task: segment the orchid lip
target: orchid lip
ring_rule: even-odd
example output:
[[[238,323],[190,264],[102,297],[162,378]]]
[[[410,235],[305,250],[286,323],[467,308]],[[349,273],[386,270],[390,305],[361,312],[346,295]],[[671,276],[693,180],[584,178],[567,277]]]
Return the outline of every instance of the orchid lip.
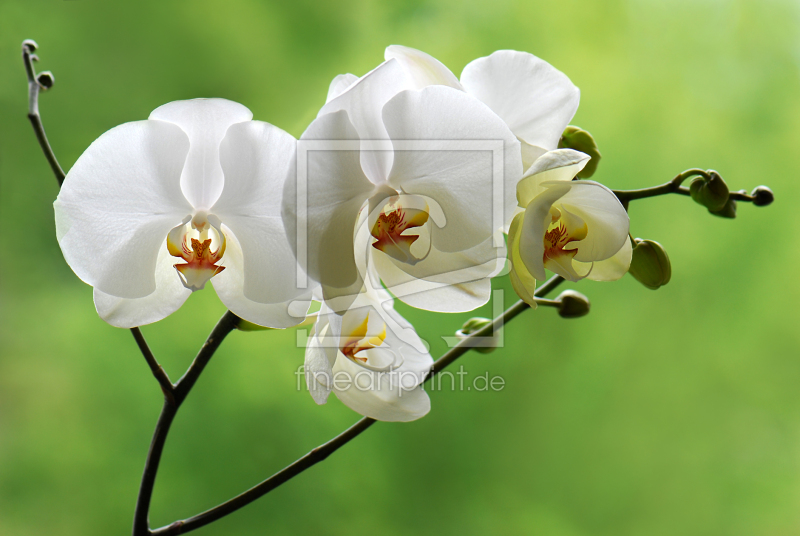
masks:
[[[379,210],[371,226],[370,233],[375,240],[372,244],[372,247],[403,263],[413,265],[425,259],[429,252],[430,245],[423,255],[417,256],[411,250],[412,245],[420,238],[420,234],[405,234],[408,230],[419,227],[423,227],[429,220],[429,207],[423,199],[416,200],[411,196],[391,196]]]
[[[217,264],[223,257],[226,247],[226,239],[221,227],[221,221],[213,214],[209,215],[202,211],[186,217],[181,224],[172,229],[167,236],[167,246],[171,255],[182,259],[186,263],[179,263],[174,266],[183,285],[193,292],[204,288],[206,282],[226,268]]]

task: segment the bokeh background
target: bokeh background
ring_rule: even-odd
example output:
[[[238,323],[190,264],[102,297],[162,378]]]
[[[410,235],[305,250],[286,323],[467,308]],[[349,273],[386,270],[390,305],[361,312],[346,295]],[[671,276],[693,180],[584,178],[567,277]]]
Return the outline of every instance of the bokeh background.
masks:
[[[506,47],[533,52],[567,73],[583,92],[574,122],[595,134],[604,157],[595,178],[616,189],[660,184],[687,167],[718,168],[733,189],[771,185],[778,201],[766,209],[741,204],[736,221],[714,218],[688,198],[673,196],[636,202],[631,209],[633,234],[662,242],[673,260],[673,282],[655,293],[628,277],[614,284],[579,283],[594,305],[589,316],[567,322],[545,307],[523,315],[506,329],[506,348],[489,355],[470,353],[461,360],[471,378],[488,372],[506,379],[502,392],[432,391],[433,411],[411,424],[378,424],[331,458],[243,510],[197,533],[207,535],[305,534],[358,535],[444,534],[629,535],[800,535],[800,351],[797,215],[800,126],[800,3],[774,0],[440,1],[183,0],[131,2],[2,0],[0,12],[0,535],[128,535],[143,462],[161,402],[159,390],[128,332],[105,325],[92,309],[91,291],[65,265],[56,242],[51,205],[58,189],[26,119],[26,83],[19,47],[25,37],[39,41],[40,69],[55,72],[56,88],[42,96],[41,107],[48,134],[65,170],[104,131],[123,122],[145,118],[153,108],[175,99],[222,96],[248,105],[258,119],[272,122],[298,137],[323,103],[330,79],[342,72],[364,73],[380,63],[385,45],[400,43],[432,53],[458,74],[468,61]],[[154,527],[195,514],[251,486],[353,423],[358,416],[334,399],[322,408],[296,386],[295,371],[304,357],[290,331],[231,334],[181,410],[167,445],[150,515]],[[143,331],[173,379],[181,374],[224,309],[211,289],[195,294],[177,314]],[[435,315],[399,306],[439,356],[446,347],[440,336],[452,334],[469,315]]]

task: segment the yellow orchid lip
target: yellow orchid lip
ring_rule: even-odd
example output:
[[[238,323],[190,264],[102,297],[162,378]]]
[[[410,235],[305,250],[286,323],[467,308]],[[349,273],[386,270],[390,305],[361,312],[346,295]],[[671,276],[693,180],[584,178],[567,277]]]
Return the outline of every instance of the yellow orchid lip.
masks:
[[[198,214],[193,217],[187,217],[182,224],[171,230],[167,237],[168,250],[172,256],[183,259],[185,263],[174,264],[183,285],[193,291],[201,290],[207,281],[224,270],[226,268],[217,264],[223,257],[226,247],[226,239],[218,219],[212,215]],[[213,242],[218,242],[218,247],[212,251]]]
[[[564,270],[575,276],[571,261],[578,252],[577,246],[570,249],[565,249],[570,243],[580,241],[586,238],[588,231],[586,223],[574,217],[565,222],[565,213],[551,206],[551,214],[552,222],[543,238],[544,251],[543,260],[544,267],[559,274]]]

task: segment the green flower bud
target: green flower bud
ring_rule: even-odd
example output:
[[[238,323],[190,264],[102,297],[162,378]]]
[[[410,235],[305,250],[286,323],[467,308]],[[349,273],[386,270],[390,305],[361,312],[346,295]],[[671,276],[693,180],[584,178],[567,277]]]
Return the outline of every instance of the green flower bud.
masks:
[[[706,207],[710,212],[715,212],[723,209],[728,201],[729,195],[729,190],[722,177],[717,173],[711,170],[709,178],[701,177],[694,179],[690,185],[690,194],[694,201]]]
[[[774,195],[770,188],[762,185],[757,187],[752,191],[750,195],[754,198],[752,202],[756,206],[766,206],[770,204],[774,201]]]
[[[590,304],[589,300],[585,295],[573,290],[566,290],[559,295],[556,299],[559,304],[559,315],[564,318],[576,318],[584,316],[590,312]]]
[[[723,208],[717,211],[708,211],[713,214],[720,217],[732,219],[736,217],[736,209],[737,205],[735,200],[729,199],[727,203],[723,207]]]
[[[32,53],[36,51],[38,47],[38,45],[35,41],[30,39],[25,39],[22,44],[24,50],[25,48],[28,53]]]
[[[658,242],[636,238],[634,244],[629,272],[633,277],[649,289],[655,290],[668,283],[671,277],[671,264],[668,256],[665,250]]]
[[[582,152],[590,156],[591,158],[582,171],[577,174],[577,177],[583,179],[591,177],[595,172],[599,164],[601,157],[599,150],[591,134],[590,133],[575,126],[567,126],[562,135],[558,144],[558,148],[567,148]]]
[[[37,81],[42,90],[45,91],[53,87],[54,83],[54,77],[51,71],[44,71],[39,73],[37,77]]]
[[[461,339],[463,339],[472,334],[482,329],[493,322],[488,318],[474,317],[465,322],[460,330],[456,331],[456,336]],[[487,354],[493,352],[496,348],[497,342],[497,334],[493,334],[490,336],[486,337],[485,336],[481,342],[481,346],[475,346],[473,349],[481,353]]]

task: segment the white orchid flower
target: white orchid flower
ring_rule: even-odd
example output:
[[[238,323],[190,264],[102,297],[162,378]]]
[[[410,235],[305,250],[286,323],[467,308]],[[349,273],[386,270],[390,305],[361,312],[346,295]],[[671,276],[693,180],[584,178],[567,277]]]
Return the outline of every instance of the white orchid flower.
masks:
[[[307,385],[314,400],[323,405],[332,391],[346,405],[360,414],[382,421],[411,421],[423,416],[430,411],[430,399],[421,385],[433,363],[426,346],[408,322],[393,309],[391,296],[383,290],[367,290],[360,294],[343,315],[338,315],[323,303],[306,348],[304,371]]]
[[[290,302],[309,294],[308,290],[295,288],[296,261],[285,235],[280,214],[280,194],[294,155],[296,139],[269,123],[254,121],[247,107],[221,98],[171,102],[152,111],[148,120],[123,124],[104,133],[83,153],[67,176],[55,204],[57,236],[66,260],[81,280],[93,286],[95,303],[100,317],[115,326],[131,327],[158,321],[178,309],[193,291],[201,289],[210,279],[221,300],[232,312],[251,322],[272,327],[287,327],[302,321],[308,305],[301,300],[290,306]]]
[[[531,166],[517,187],[518,202],[525,211],[516,215],[510,227],[508,238],[512,264],[511,281],[516,291],[527,303],[534,304],[533,293],[536,280],[545,280],[547,269],[571,281],[577,281],[587,277],[594,280],[607,281],[619,279],[627,272],[631,259],[631,246],[629,238],[629,216],[613,191],[596,182],[585,180],[572,180],[588,162],[589,156],[571,149],[559,149],[545,154]]]
[[[494,231],[510,221],[515,205],[515,186],[522,174],[518,141],[502,120],[483,103],[461,91],[441,86],[417,89],[397,60],[388,60],[360,79],[345,74],[332,82],[328,102],[297,143],[298,147],[318,143],[304,154],[298,153],[305,173],[298,179],[292,171],[284,192],[284,216],[291,240],[295,242],[298,222],[297,189],[301,179],[307,192],[305,245],[309,275],[322,284],[323,293],[330,306],[341,312],[361,289],[364,273],[357,270],[356,256],[364,254],[384,284],[397,297],[415,307],[442,312],[470,311],[489,300],[490,278],[502,269],[505,250]],[[354,250],[354,239],[365,232],[370,242],[360,251]],[[483,140],[499,148],[495,156],[487,145],[465,150],[465,146]],[[333,305],[333,298],[350,296],[339,305]],[[343,148],[335,143],[350,141],[350,146]],[[367,214],[356,229],[362,210]]]
[[[504,120],[520,141],[524,169],[528,168],[536,159],[547,151],[556,149],[562,133],[573,117],[579,105],[580,93],[567,76],[543,60],[529,53],[510,50],[497,51],[488,56],[474,60],[463,69],[460,80],[444,65],[436,59],[422,51],[399,45],[390,45],[385,52],[386,60],[394,59],[398,61],[418,89],[432,85],[444,85],[465,91],[483,102]],[[342,84],[347,74],[338,78]]]

